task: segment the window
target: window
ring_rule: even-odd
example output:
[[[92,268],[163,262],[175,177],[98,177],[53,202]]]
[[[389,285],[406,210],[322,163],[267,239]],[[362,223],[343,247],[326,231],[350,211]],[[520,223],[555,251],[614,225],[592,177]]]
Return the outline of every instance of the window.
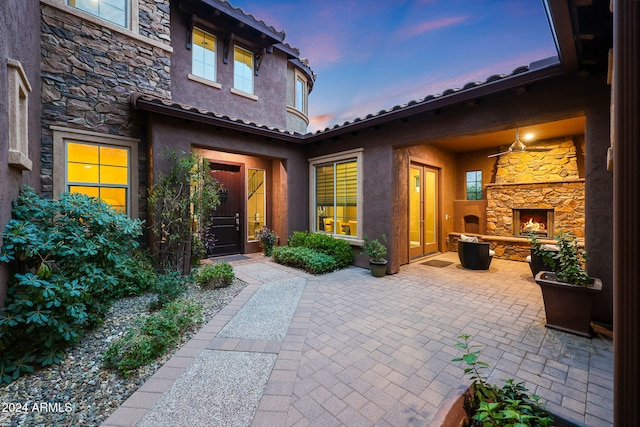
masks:
[[[9,142],[8,161],[9,165],[22,170],[31,170],[32,166],[32,162],[28,156],[28,95],[31,91],[31,87],[20,62],[12,59],[8,59],[8,108],[9,124],[8,128],[9,134]]]
[[[71,6],[111,22],[126,28],[128,26],[129,4],[129,0],[68,0],[68,4]]]
[[[266,223],[266,188],[265,171],[261,169],[248,169],[247,192],[247,201],[248,241],[257,241],[256,235]]]
[[[360,199],[362,194],[361,181],[361,162],[362,150],[354,150],[334,156],[325,156],[311,160],[311,177],[310,181],[312,186],[312,213],[313,223],[311,229],[316,232],[331,234],[335,236],[353,239],[358,239],[361,234],[360,230],[362,214],[362,204]]]
[[[212,81],[216,81],[216,40],[214,36],[198,29],[194,28],[192,35],[192,74],[206,79]]]
[[[296,72],[295,77],[295,91],[294,108],[306,115],[308,106],[308,96],[307,81],[301,75]]]
[[[139,140],[135,139],[86,131],[68,129],[55,126],[50,126],[53,131],[54,153],[54,197],[63,192],[76,192],[100,198],[114,208],[130,215],[137,215],[137,145]]]
[[[254,90],[254,84],[253,77],[254,73],[253,54],[245,49],[235,46],[234,51],[234,88],[246,93],[253,94]]]
[[[482,171],[466,171],[466,200],[482,200]]]
[[[67,163],[67,190],[71,192],[80,193],[100,198],[116,209],[126,213],[129,187],[129,149],[124,147],[118,147],[90,144],[69,140],[66,143]]]

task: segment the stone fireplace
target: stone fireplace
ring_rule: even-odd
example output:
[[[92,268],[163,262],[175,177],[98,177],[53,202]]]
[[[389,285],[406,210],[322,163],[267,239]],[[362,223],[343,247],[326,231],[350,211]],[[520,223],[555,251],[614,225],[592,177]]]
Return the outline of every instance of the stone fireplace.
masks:
[[[487,235],[526,237],[531,230],[541,238],[553,238],[556,231],[563,229],[584,238],[585,206],[584,179],[579,178],[575,145],[571,139],[559,141],[548,141],[545,145],[550,150],[539,152],[528,152],[501,156],[497,163],[497,169],[495,183],[486,186],[487,208]]]
[[[572,139],[544,141],[545,151],[528,151],[500,156],[496,164],[494,182],[485,186],[486,203],[483,218],[469,201],[460,201],[454,205],[456,218],[460,218],[462,232],[474,232],[465,219],[470,215],[476,215],[482,222],[478,228],[482,240],[489,242],[499,258],[523,261],[530,252],[529,232],[533,231],[540,240],[553,239],[557,231],[564,230],[571,232],[579,238],[584,238],[585,218],[585,181],[579,174],[577,151]],[[450,250],[455,250],[459,233],[451,233],[450,238]]]

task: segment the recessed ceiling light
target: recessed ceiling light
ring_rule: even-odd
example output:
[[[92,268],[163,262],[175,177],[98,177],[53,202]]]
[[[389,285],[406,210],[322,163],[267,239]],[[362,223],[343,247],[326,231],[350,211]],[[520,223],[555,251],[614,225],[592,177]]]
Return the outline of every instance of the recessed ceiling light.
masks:
[[[533,140],[535,135],[532,133],[526,133],[523,137],[524,140],[528,141]]]

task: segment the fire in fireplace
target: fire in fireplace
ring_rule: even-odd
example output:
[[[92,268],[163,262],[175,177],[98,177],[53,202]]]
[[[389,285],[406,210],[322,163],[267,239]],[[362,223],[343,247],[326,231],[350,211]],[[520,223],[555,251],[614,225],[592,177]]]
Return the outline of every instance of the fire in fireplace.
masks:
[[[553,209],[513,209],[513,232],[514,236],[528,236],[533,233],[536,237],[553,237],[554,233],[554,223],[553,221],[554,213]]]

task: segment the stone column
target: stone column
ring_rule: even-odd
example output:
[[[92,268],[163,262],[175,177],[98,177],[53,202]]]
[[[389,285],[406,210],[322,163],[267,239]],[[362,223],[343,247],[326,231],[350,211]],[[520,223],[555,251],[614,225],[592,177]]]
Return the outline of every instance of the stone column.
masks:
[[[619,426],[637,425],[640,415],[640,362],[640,265],[640,224],[640,119],[640,57],[640,0],[614,0],[614,7],[614,200],[614,425]]]

